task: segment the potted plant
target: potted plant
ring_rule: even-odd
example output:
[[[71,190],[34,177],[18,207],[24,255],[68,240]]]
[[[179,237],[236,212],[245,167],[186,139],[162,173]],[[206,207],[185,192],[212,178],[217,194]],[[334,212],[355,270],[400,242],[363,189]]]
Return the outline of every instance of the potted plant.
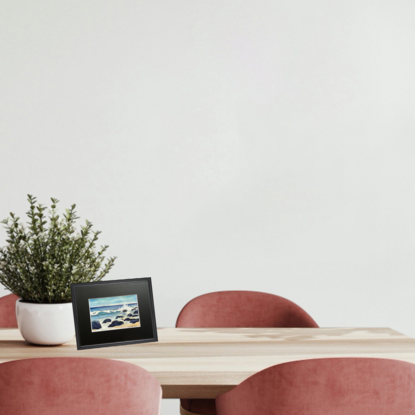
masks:
[[[92,231],[92,223],[88,221],[77,231],[74,226],[77,219],[74,203],[61,217],[56,212],[57,199],[53,198],[50,211],[45,215],[46,207],[38,203],[35,197],[28,195],[30,207],[27,213],[29,220],[27,228],[19,222],[19,217],[12,213],[3,222],[8,235],[7,246],[0,248],[0,283],[9,290],[20,297],[16,304],[16,313],[19,328],[23,337],[30,343],[48,345],[64,344],[74,336],[74,328],[71,298],[71,284],[101,280],[114,265],[115,257],[105,258],[104,254],[109,246],[102,246],[96,250],[99,231]]]

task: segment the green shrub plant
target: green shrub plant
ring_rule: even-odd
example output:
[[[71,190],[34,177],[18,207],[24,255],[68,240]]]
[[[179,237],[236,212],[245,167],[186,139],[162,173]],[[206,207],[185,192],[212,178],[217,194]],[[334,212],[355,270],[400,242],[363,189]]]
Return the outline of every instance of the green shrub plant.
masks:
[[[0,283],[9,290],[21,297],[23,301],[37,303],[62,303],[71,301],[71,284],[103,280],[113,266],[116,257],[109,257],[107,261],[104,254],[109,246],[102,246],[96,250],[96,245],[100,232],[92,230],[92,223],[87,220],[85,225],[76,230],[75,225],[77,218],[74,203],[61,217],[56,211],[57,199],[51,198],[52,203],[50,211],[45,213],[46,207],[38,203],[35,197],[28,195],[28,200],[30,207],[27,213],[29,220],[27,228],[19,222],[20,218],[10,212],[10,217],[2,221],[7,232],[7,246],[0,248]]]

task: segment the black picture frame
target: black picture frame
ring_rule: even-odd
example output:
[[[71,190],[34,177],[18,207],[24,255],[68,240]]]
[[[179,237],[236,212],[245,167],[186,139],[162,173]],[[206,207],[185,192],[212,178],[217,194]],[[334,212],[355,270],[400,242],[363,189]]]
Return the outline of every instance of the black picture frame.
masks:
[[[71,284],[72,301],[77,345],[78,350],[151,342],[158,342],[151,278],[146,278],[142,278],[115,280]],[[135,297],[137,301],[137,307],[133,308],[138,310],[138,315],[139,327],[118,327],[94,330],[92,306],[90,300],[101,300],[122,297]],[[110,307],[116,307],[110,304]],[[116,312],[120,313],[125,310]]]

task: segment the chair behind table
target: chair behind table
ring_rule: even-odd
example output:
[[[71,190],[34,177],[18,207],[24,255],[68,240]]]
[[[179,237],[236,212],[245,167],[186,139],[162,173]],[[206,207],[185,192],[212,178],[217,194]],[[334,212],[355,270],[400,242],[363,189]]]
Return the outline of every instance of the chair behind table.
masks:
[[[0,328],[18,328],[15,309],[16,307],[16,301],[20,298],[14,294],[10,294],[0,298]]]
[[[205,294],[193,299],[184,306],[177,319],[176,327],[208,328],[223,327],[303,327],[318,328],[317,324],[306,311],[293,302],[280,296],[267,293],[248,291],[223,291]],[[214,399],[181,399],[181,415],[216,415]]]

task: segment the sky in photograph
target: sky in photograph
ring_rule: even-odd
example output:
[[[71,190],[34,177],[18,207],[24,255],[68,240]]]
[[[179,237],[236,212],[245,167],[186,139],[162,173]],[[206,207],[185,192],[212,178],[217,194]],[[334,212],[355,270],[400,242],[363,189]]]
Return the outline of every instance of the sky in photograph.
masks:
[[[124,296],[107,297],[101,298],[89,299],[89,303],[90,307],[98,307],[108,305],[118,305],[118,304],[122,305],[126,304],[137,303],[137,296],[135,295],[126,295]]]

